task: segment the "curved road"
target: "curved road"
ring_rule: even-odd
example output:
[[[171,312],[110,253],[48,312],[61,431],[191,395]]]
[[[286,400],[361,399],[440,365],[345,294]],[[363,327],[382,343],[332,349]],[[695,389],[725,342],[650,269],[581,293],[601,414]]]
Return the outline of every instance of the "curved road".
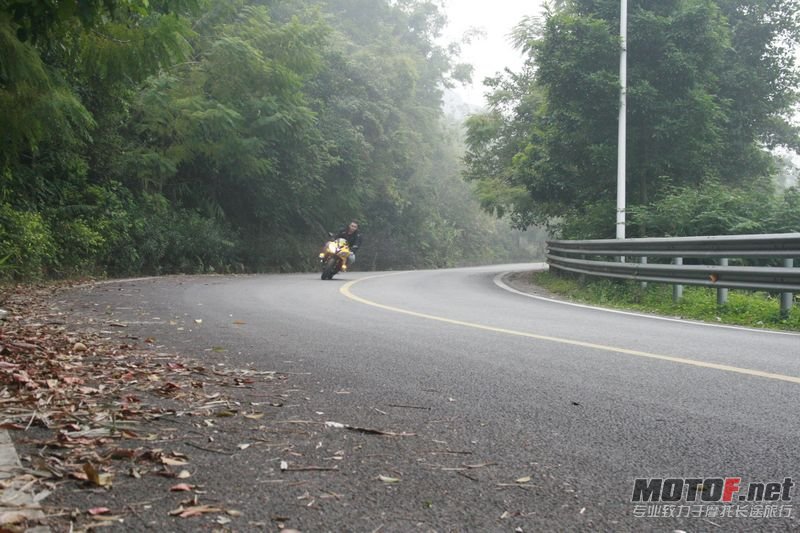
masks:
[[[792,518],[763,518],[752,502],[741,502],[739,511],[749,517],[727,518],[720,502],[672,503],[689,507],[665,511],[701,514],[691,518],[639,518],[635,513],[656,511],[635,507],[630,500],[635,478],[742,478],[742,484],[800,479],[800,336],[708,326],[613,313],[529,298],[500,288],[494,278],[503,271],[529,269],[535,265],[505,266],[391,273],[347,273],[323,283],[316,274],[138,280],[100,286],[79,297],[111,306],[119,320],[147,313],[157,318],[139,327],[156,331],[160,342],[225,365],[294,372],[306,394],[310,416],[361,426],[413,432],[417,437],[387,438],[351,434],[348,444],[342,432],[326,431],[318,444],[325,449],[358,444],[346,452],[342,475],[312,478],[340,496],[312,510],[295,501],[303,492],[269,495],[269,513],[292,514],[289,526],[304,530],[405,531],[409,530],[468,531],[605,530],[797,530],[800,505],[792,509]],[[225,475],[246,494],[269,489],[244,485],[249,475],[242,464],[227,466]],[[184,319],[186,329],[158,325],[168,317]],[[247,468],[258,471],[268,467],[256,456]],[[376,482],[378,474],[402,479],[396,484]],[[786,502],[769,502],[787,514]],[[208,352],[212,346],[225,346],[226,353]]]

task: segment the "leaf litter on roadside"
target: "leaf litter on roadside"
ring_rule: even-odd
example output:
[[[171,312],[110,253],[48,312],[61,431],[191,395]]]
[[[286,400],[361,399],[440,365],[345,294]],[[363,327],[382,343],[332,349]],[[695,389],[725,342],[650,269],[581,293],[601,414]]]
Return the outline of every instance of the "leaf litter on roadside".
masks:
[[[187,416],[237,416],[240,412],[222,392],[209,393],[210,388],[238,388],[250,386],[258,381],[286,380],[286,376],[277,373],[212,368],[169,353],[158,352],[153,337],[146,337],[143,346],[131,345],[129,336],[93,328],[102,326],[123,327],[127,325],[118,322],[94,323],[92,327],[68,328],[63,315],[52,310],[48,303],[60,288],[51,286],[44,288],[16,287],[1,295],[3,306],[11,311],[0,324],[0,428],[23,432],[35,429],[35,436],[22,439],[42,450],[36,457],[22,457],[32,467],[19,469],[0,484],[0,490],[15,485],[34,493],[37,489],[40,500],[66,483],[83,483],[101,490],[112,490],[114,478],[123,475],[135,482],[148,474],[183,479],[192,476],[188,471],[173,472],[170,467],[185,467],[191,462],[186,455],[164,449],[129,446],[136,442],[146,443],[160,438],[147,430],[148,423],[160,419]],[[22,530],[38,521],[21,510],[0,515],[0,530]],[[183,518],[224,511],[219,507],[196,504],[184,508],[176,515]],[[82,514],[95,520],[117,521],[120,513],[100,512],[103,507],[93,507]],[[195,485],[179,484],[172,487],[176,492]],[[264,415],[243,413],[247,418],[255,420]]]

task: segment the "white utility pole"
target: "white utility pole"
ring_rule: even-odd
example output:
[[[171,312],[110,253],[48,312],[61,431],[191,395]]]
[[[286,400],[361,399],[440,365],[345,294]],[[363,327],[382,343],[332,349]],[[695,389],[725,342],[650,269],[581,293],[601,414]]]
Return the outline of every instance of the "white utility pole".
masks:
[[[621,85],[620,96],[620,104],[618,134],[618,156],[616,234],[616,239],[625,239],[626,209],[626,121],[627,67],[627,0],[621,0],[620,30],[621,44],[620,67],[620,81]]]

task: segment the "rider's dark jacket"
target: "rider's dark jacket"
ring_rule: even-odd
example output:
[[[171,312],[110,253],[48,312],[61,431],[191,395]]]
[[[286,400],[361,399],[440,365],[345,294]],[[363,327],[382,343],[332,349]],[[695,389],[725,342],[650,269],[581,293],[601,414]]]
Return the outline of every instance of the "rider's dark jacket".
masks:
[[[347,232],[348,228],[343,226],[335,236],[335,238],[343,238],[347,240],[351,250],[355,251],[356,249],[360,247],[362,238],[360,232],[357,230],[349,235]]]

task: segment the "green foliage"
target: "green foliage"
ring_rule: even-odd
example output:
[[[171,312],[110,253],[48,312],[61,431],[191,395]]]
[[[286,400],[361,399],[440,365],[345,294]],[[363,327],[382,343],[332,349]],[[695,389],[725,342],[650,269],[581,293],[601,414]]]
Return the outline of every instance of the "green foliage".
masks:
[[[627,194],[629,207],[660,205],[665,219],[673,207],[679,219],[681,210],[698,208],[677,205],[675,190],[697,189],[713,203],[734,205],[713,194],[714,189],[757,192],[763,179],[775,171],[774,157],[763,148],[781,145],[797,149],[800,137],[788,121],[798,100],[800,74],[792,48],[800,41],[799,0],[649,0],[630,5],[628,29],[628,99]],[[515,41],[529,58],[522,72],[491,81],[490,113],[470,119],[466,178],[478,181],[485,207],[498,212],[511,211],[519,221],[549,224],[567,236],[608,237],[614,234],[619,86],[619,2],[615,0],[571,0],[546,13],[543,23],[526,20],[515,30]],[[705,215],[706,220],[684,221],[708,229],[753,230],[760,224],[724,219],[738,216],[715,210]],[[647,224],[641,216],[628,235],[657,235],[658,222]],[[523,187],[528,194],[527,204],[508,194]],[[757,198],[770,198],[762,190]],[[685,228],[676,231],[701,231]]]
[[[91,116],[65,81],[59,71],[44,63],[37,50],[31,45],[18,40],[8,17],[0,12],[0,123],[4,124],[0,132],[0,170],[7,169],[21,151],[35,151],[43,140],[57,132],[66,136],[68,142],[86,138],[94,123]]]
[[[800,217],[796,209],[798,205],[798,189],[791,189],[777,194],[769,184],[755,184],[745,188],[731,188],[714,181],[707,181],[697,188],[685,187],[668,189],[662,199],[646,206],[639,206],[631,209],[631,223],[634,228],[647,228],[646,233],[669,236],[749,234],[793,232],[800,230]]]
[[[351,218],[359,218],[367,237],[358,261],[363,269],[435,266],[504,259],[516,245],[507,227],[483,215],[460,177],[461,140],[455,132],[442,126],[441,89],[469,76],[470,69],[453,61],[458,47],[435,44],[445,19],[436,2],[421,0],[329,0],[259,0],[142,0],[73,2],[0,0],[0,200],[4,218],[0,276],[18,278],[52,276],[259,270],[286,271],[310,267],[324,235]]]
[[[194,211],[167,209],[168,204],[157,198],[145,199],[138,216],[132,219],[127,229],[129,243],[118,242],[117,247],[135,251],[136,255],[123,262],[109,258],[108,264],[111,274],[123,274],[142,273],[154,275],[177,273],[194,273],[223,272],[241,269],[240,263],[236,260],[237,244],[236,237],[230,229]]]
[[[9,277],[39,279],[45,274],[48,261],[54,254],[56,250],[52,234],[40,214],[33,212],[16,210],[6,203],[0,203],[0,255],[3,259],[3,268],[0,272],[0,276]]]
[[[574,301],[614,308],[640,311],[674,317],[761,328],[769,328],[800,331],[800,309],[795,308],[788,318],[781,318],[779,297],[768,293],[748,291],[730,291],[727,305],[716,306],[716,289],[701,287],[684,287],[683,299],[678,302],[672,302],[672,286],[650,283],[644,290],[638,282],[612,281],[592,278],[581,284],[577,279],[548,272],[533,274],[533,283]]]

